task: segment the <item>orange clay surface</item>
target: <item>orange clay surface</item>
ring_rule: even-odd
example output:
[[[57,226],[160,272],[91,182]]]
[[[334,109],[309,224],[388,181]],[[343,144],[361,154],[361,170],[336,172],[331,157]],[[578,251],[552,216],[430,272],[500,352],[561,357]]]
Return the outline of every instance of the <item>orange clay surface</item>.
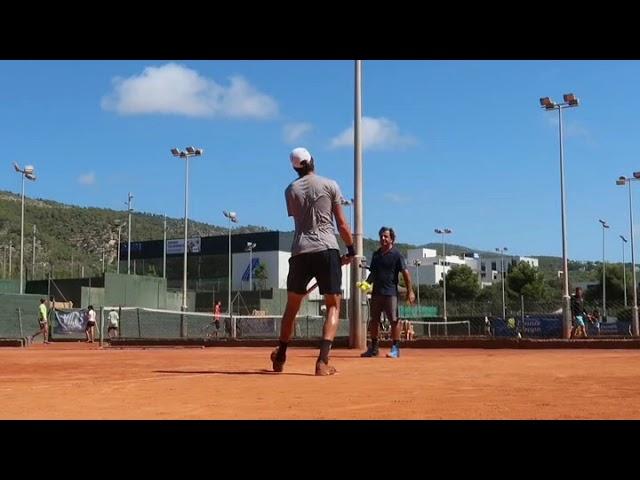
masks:
[[[290,347],[284,373],[270,373],[269,348],[222,347],[202,348],[115,348],[79,343],[59,343],[47,345],[38,344],[25,348],[0,348],[0,418],[5,419],[640,419],[640,350],[538,349],[402,349],[400,359],[375,358],[363,359],[356,350],[335,349],[331,358],[340,373],[330,377],[313,376],[317,350]]]

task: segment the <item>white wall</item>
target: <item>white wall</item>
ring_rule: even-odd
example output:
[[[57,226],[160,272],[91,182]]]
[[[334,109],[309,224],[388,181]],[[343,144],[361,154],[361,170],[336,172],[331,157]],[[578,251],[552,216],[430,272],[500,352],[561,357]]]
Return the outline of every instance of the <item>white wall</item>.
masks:
[[[493,257],[483,257],[480,264],[485,265],[485,277],[480,279],[481,281],[490,284],[501,281],[501,277],[500,273],[502,268],[501,261],[502,256],[497,256]],[[515,265],[521,262],[525,262],[536,268],[538,267],[538,258],[515,256],[509,256],[505,255],[504,260],[504,269],[507,273],[509,270],[509,265]],[[494,261],[496,265],[496,269],[492,269],[492,264]]]
[[[268,277],[265,283],[265,288],[287,289],[287,277],[289,269],[289,264],[290,252],[274,251],[269,252],[254,252],[252,257],[260,259],[260,263],[264,263],[267,271]],[[234,253],[232,259],[232,288],[235,290],[249,290],[249,282],[241,282],[242,276],[249,264],[250,257],[248,252]],[[342,266],[342,283],[341,287],[345,294],[345,298],[349,298],[350,288],[350,266]],[[320,299],[319,291],[316,289],[307,297],[310,299]],[[315,283],[315,279],[312,279],[307,287],[311,287]],[[257,285],[255,281],[253,285]]]
[[[257,252],[253,251],[253,258],[258,258],[261,264],[265,264],[268,277],[265,283],[265,288],[282,288],[286,289],[286,274],[288,271],[288,259],[291,253],[275,251],[265,252]],[[250,256],[249,252],[242,252],[232,254],[232,288],[235,290],[249,290],[249,282],[242,282],[242,277],[249,264]],[[284,271],[284,280],[282,277],[282,271]],[[257,285],[254,277],[254,285]]]
[[[277,253],[278,257],[278,278],[277,285],[279,286],[273,288],[287,289],[287,277],[289,269],[289,259],[291,256],[291,252],[285,252],[279,251],[273,253]]]
[[[342,268],[342,279],[341,288],[344,293],[343,298],[347,299],[350,298],[350,293],[351,289],[350,284],[350,265],[343,265]],[[308,299],[313,300],[319,300],[323,297],[319,293],[319,289],[316,288],[314,291],[309,294]],[[308,288],[312,286],[316,281],[315,279],[312,279],[308,286]],[[285,275],[285,289],[286,287],[286,273]]]
[[[435,265],[431,264],[429,265],[423,265],[419,267],[419,280],[421,285],[437,285],[442,280],[442,276],[444,272],[448,273],[451,267],[449,266]],[[415,267],[412,267],[408,269],[412,275],[412,282],[415,283],[417,282],[417,277]]]
[[[474,272],[479,273],[480,271],[480,260],[479,258],[475,258],[465,257],[464,260],[465,264],[471,268]]]
[[[437,256],[435,249],[423,248],[417,249],[407,249],[407,260],[408,264],[412,265],[414,260],[430,259]]]

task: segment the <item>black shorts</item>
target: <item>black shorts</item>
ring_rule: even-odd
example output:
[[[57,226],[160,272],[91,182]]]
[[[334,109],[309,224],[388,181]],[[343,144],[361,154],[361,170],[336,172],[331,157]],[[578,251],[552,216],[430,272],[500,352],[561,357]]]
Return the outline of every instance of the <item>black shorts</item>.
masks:
[[[289,270],[287,280],[287,290],[299,294],[307,294],[307,285],[313,277],[317,280],[320,294],[341,294],[341,283],[342,279],[341,260],[338,250],[332,249],[319,252],[304,253],[293,256],[289,259]]]
[[[384,312],[387,318],[390,322],[396,322],[398,317],[397,312],[398,305],[397,304],[397,296],[373,295],[372,296],[370,304],[371,316],[371,320],[374,321],[381,322],[381,314]]]
[[[219,320],[215,320],[214,323],[216,329],[219,330],[220,328],[220,322]]]

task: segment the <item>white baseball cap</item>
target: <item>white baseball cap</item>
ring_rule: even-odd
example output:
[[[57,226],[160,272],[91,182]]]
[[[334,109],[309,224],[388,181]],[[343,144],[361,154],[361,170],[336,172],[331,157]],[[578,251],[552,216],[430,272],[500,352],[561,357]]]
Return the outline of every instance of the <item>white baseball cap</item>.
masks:
[[[313,162],[313,159],[310,153],[307,149],[302,147],[299,147],[292,150],[290,154],[290,160],[292,164],[293,168],[302,168],[302,162]]]

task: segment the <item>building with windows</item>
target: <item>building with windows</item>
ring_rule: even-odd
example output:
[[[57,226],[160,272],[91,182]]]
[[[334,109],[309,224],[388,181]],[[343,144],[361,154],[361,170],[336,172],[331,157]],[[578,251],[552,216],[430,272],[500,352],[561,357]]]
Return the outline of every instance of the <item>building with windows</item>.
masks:
[[[499,282],[501,278],[502,266],[501,262],[503,261],[501,255],[483,257],[480,261],[480,280],[483,285],[490,285],[495,282]],[[504,271],[507,272],[521,262],[525,262],[533,267],[538,268],[538,259],[530,257],[505,255],[504,258]]]
[[[438,285],[442,280],[444,275],[448,273],[451,268],[461,265],[466,265],[478,274],[479,281],[482,286],[488,286],[500,280],[501,264],[501,256],[480,257],[478,253],[466,253],[462,255],[448,255],[443,259],[442,255],[437,255],[435,249],[423,248],[409,249],[407,253],[407,263],[415,278],[419,275],[420,284],[427,285]],[[504,268],[507,273],[510,265],[514,266],[523,261],[534,267],[538,268],[538,260],[530,257],[516,256],[504,256]],[[420,261],[420,266],[415,266],[416,261]]]
[[[272,231],[248,233],[235,233],[231,232],[231,287],[235,291],[278,289],[286,290],[286,284],[293,232]],[[226,291],[229,277],[229,235],[224,234],[213,236],[188,238],[187,281],[188,289],[199,291]],[[133,274],[162,276],[163,264],[163,240],[150,240],[152,241],[131,242],[131,268]],[[166,251],[167,265],[166,272],[168,289],[182,289],[183,267],[184,239],[167,239]],[[350,268],[343,266],[342,288],[346,298],[349,297]],[[127,253],[127,243],[120,243],[120,256],[121,267],[126,271]],[[252,253],[245,250],[248,242],[255,243]],[[320,298],[317,288],[308,298],[314,299]],[[339,238],[342,251],[347,250]],[[249,267],[250,256],[253,263]],[[249,284],[250,276],[253,289]]]

